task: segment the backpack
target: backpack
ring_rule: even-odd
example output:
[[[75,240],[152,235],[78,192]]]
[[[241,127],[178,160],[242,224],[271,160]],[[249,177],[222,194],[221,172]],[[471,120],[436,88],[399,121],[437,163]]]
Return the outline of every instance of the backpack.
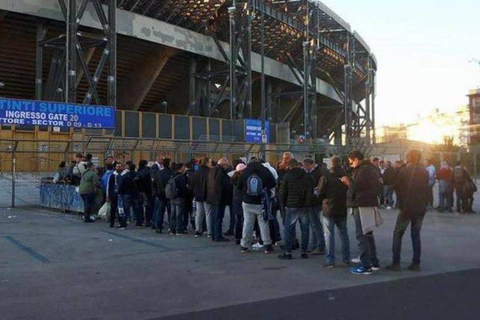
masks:
[[[167,183],[165,190],[165,195],[167,199],[174,199],[178,198],[179,192],[179,190],[176,181],[176,175],[175,177],[171,177]]]
[[[264,188],[263,186],[263,182],[262,180],[257,174],[253,173],[247,179],[247,194],[250,196],[261,196]]]

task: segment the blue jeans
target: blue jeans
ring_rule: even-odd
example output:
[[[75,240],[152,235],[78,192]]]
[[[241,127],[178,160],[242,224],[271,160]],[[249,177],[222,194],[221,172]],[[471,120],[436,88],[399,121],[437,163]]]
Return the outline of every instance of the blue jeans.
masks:
[[[335,226],[337,226],[340,234],[342,253],[342,258],[343,262],[350,263],[350,246],[347,225],[347,218],[331,218],[323,217],[323,222],[325,234],[326,246],[326,253],[325,257],[327,262],[335,262]]]
[[[157,229],[161,231],[163,228],[165,213],[166,210],[170,218],[171,211],[170,200],[166,199],[161,199],[157,197],[155,199],[154,220],[155,225]]]
[[[398,215],[394,231],[392,248],[393,254],[393,264],[400,264],[400,259],[402,243],[402,239],[405,232],[411,222],[411,236],[413,248],[413,257],[412,262],[415,264],[420,264],[421,246],[420,232],[422,227],[423,216],[406,215],[402,210]]]
[[[169,216],[169,226],[170,232],[175,233],[180,233],[184,231],[184,226],[183,228],[184,222],[185,202],[185,198],[178,198],[176,199],[172,199],[171,202],[171,212]]]
[[[355,221],[356,233],[356,237],[358,241],[358,245],[360,253],[360,259],[362,264],[366,269],[370,269],[372,266],[377,266],[379,263],[377,256],[375,241],[372,231],[364,235],[363,233],[360,215],[358,207],[353,209],[353,216]]]
[[[122,194],[121,196],[123,200],[124,211],[126,216],[127,221],[130,220],[132,210],[137,224],[142,224],[143,222],[143,211],[141,205],[139,201],[139,195],[126,194]]]
[[[317,249],[321,251],[325,251],[325,238],[323,226],[320,220],[320,216],[321,206],[314,206],[310,208],[309,213],[311,231],[312,235],[311,240],[313,250]]]
[[[310,217],[309,212],[311,209],[310,207],[300,208],[290,208],[286,207],[286,215],[284,224],[285,234],[285,251],[287,254],[291,254],[293,248],[293,244],[295,237],[295,230],[297,221],[299,221],[302,235],[301,240],[301,253],[307,253],[309,240],[310,222]]]
[[[388,206],[393,207],[394,203],[393,196],[394,189],[394,185],[386,185],[384,186],[383,187],[383,192],[385,200],[385,204]]]
[[[448,212],[452,212],[453,202],[453,194],[451,182],[443,180],[439,180],[439,203],[438,210],[442,212],[443,211],[447,210]]]
[[[87,194],[81,194],[81,198],[83,199],[84,205],[84,218],[85,220],[89,220],[94,211],[95,207],[95,203],[96,193],[91,193]]]
[[[222,229],[223,219],[225,214],[225,210],[226,206],[224,205],[212,204],[212,210],[211,214],[212,224],[211,222],[212,228],[212,241],[216,241],[222,238],[223,236]]]

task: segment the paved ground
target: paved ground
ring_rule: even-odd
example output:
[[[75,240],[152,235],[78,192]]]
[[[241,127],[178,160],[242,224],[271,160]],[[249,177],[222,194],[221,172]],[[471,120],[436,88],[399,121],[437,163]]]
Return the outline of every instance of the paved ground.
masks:
[[[256,252],[242,255],[233,243],[214,244],[206,238],[195,239],[191,236],[156,235],[150,230],[142,229],[112,230],[105,223],[85,224],[77,217],[60,215],[39,209],[0,209],[0,301],[1,319],[159,319],[163,317],[174,319],[308,319],[324,315],[329,319],[455,319],[476,318],[480,310],[478,301],[480,284],[480,215],[460,216],[432,213],[427,216],[423,231],[423,270],[420,274],[406,271],[392,274],[382,270],[371,276],[352,276],[344,267],[326,271],[320,267],[322,259],[318,257],[305,260],[280,261],[275,256]],[[390,258],[391,236],[396,212],[384,210],[385,223],[377,232],[377,244],[382,265],[386,265]],[[404,242],[404,267],[408,264],[411,254],[411,241],[407,238]],[[357,254],[351,227],[352,254]]]

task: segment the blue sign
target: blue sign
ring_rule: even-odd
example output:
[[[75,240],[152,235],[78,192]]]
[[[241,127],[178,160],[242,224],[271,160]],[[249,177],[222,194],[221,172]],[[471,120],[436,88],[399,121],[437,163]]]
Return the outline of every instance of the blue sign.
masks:
[[[49,126],[55,127],[94,128],[115,128],[115,108],[110,106],[84,105],[55,102],[9,99],[0,97],[0,124],[4,125]]]
[[[248,143],[262,143],[262,120],[258,120],[248,119],[246,120],[245,121],[245,141]],[[265,131],[266,139],[265,143],[268,143],[270,140],[270,128],[269,121],[265,121]]]

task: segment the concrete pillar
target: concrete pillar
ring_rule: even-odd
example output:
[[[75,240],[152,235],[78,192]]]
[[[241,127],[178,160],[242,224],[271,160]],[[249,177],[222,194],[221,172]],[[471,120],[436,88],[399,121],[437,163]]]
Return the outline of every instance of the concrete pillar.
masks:
[[[130,76],[120,84],[118,91],[118,106],[120,109],[131,110],[137,110],[142,106],[143,101],[163,69],[169,59],[177,53],[176,49],[157,47],[154,50],[143,57]]]

